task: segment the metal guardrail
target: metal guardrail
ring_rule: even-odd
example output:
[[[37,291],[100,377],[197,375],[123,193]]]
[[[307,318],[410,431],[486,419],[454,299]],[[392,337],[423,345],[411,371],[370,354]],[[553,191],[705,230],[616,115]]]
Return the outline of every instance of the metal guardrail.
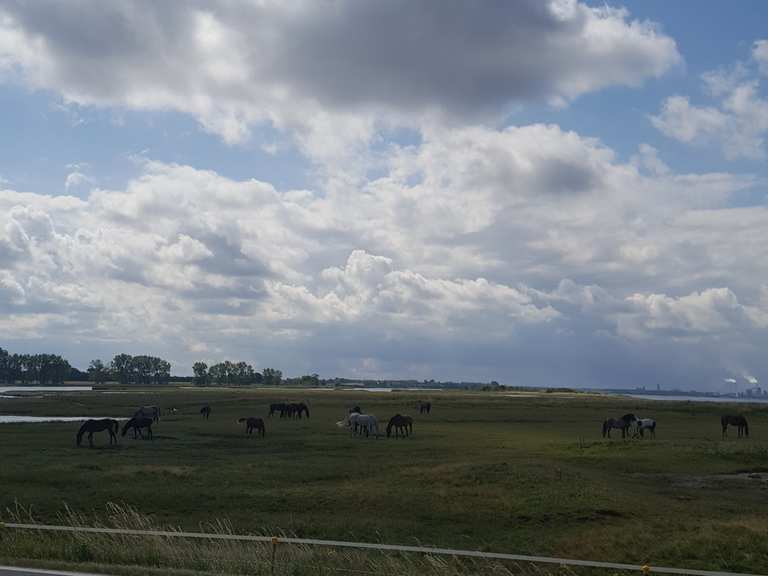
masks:
[[[444,548],[317,539],[265,536],[154,530],[141,530],[19,523],[0,523],[0,528],[62,532],[73,532],[138,536],[175,537],[181,538],[270,543],[275,548],[280,544],[288,544],[415,553],[430,555],[441,555],[537,563],[555,564],[561,566],[575,566],[632,571],[639,571],[646,575],[650,573],[692,576],[768,576],[759,574],[701,570],[693,569],[584,560],[528,555],[489,552]]]

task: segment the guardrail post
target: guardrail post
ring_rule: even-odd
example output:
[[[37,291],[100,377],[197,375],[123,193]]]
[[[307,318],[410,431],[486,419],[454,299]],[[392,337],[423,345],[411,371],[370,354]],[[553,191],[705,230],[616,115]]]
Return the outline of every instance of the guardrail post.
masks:
[[[279,538],[273,536],[271,540],[272,547],[271,556],[271,565],[270,572],[272,576],[274,576],[275,572],[276,558],[276,554],[277,546],[279,542]]]

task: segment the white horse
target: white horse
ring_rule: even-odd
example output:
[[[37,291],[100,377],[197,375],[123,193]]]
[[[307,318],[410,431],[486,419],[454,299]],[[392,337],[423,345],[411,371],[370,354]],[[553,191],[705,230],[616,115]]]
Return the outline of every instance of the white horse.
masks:
[[[364,414],[353,412],[347,415],[345,419],[337,423],[338,426],[346,426],[350,428],[350,433],[353,435],[357,434],[364,435],[367,437],[372,434],[379,435],[378,422],[375,416],[370,414]]]
[[[641,418],[636,420],[636,431],[635,436],[639,435],[640,437],[644,437],[644,430],[649,430],[651,438],[655,438],[655,429],[657,424],[655,420],[650,418]]]
[[[375,416],[370,414],[357,414],[355,421],[360,435],[364,433],[366,437],[373,434],[377,437],[379,436],[378,422]]]

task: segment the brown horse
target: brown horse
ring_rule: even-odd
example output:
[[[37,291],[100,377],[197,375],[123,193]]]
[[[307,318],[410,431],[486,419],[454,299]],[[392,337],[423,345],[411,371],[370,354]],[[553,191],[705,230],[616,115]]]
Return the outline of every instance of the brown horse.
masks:
[[[246,426],[246,430],[247,434],[251,434],[256,429],[257,435],[265,436],[265,426],[264,422],[261,418],[253,417],[244,417],[238,419],[238,423],[241,423],[245,422]]]
[[[632,425],[637,419],[635,415],[630,413],[625,415],[618,419],[610,418],[604,420],[602,428],[602,434],[603,438],[607,437],[610,438],[611,429],[620,429],[622,433],[622,438],[626,438]]]
[[[409,436],[412,432],[412,426],[413,422],[411,417],[410,417],[397,414],[389,420],[386,431],[387,437],[391,437],[392,428],[394,428],[396,438],[401,434],[405,437]]]
[[[723,415],[721,418],[722,434],[722,438],[727,437],[727,429],[728,425],[736,426],[738,431],[738,437],[749,437],[749,429],[747,421],[745,417],[741,415]]]
[[[419,414],[429,414],[431,411],[431,402],[427,401],[418,401],[417,404],[417,408],[419,412]]]
[[[146,429],[148,434],[148,439],[152,440],[153,438],[152,427],[153,419],[145,417],[133,417],[125,423],[120,436],[125,436],[128,430],[132,428],[134,432],[134,440],[138,437],[144,439],[144,435],[142,434],[141,429]]]
[[[302,403],[292,403],[285,405],[285,415],[289,418],[293,418],[295,417],[300,419],[302,418],[302,414],[306,414],[307,419],[310,415],[308,407],[305,403],[301,402]],[[283,412],[281,412],[281,417],[283,417]]]
[[[109,442],[111,446],[113,443],[117,444],[118,420],[107,418],[105,419],[90,419],[85,421],[78,431],[76,440],[77,446],[81,445],[83,435],[87,432],[88,436],[89,446],[93,448],[93,433],[108,430],[110,437]]]
[[[280,412],[280,417],[284,417],[287,409],[287,404],[283,403],[274,403],[270,405],[268,416],[271,417],[276,413]]]

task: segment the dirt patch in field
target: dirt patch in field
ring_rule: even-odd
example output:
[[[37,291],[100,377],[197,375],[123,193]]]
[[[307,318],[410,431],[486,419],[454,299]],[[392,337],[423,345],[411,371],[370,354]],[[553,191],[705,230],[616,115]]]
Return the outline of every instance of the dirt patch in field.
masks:
[[[715,488],[727,486],[731,488],[746,487],[759,487],[763,489],[768,489],[768,472],[760,470],[761,471],[748,471],[726,474],[694,475],[687,475],[679,474],[675,475],[657,474],[643,474],[637,476],[660,479],[660,478],[665,480],[674,487],[685,488]]]
[[[194,472],[195,468],[190,466],[164,465],[157,465],[145,464],[147,465],[127,466],[122,466],[114,468],[110,471],[118,475],[136,475],[159,474],[176,477],[185,477],[189,476]]]

